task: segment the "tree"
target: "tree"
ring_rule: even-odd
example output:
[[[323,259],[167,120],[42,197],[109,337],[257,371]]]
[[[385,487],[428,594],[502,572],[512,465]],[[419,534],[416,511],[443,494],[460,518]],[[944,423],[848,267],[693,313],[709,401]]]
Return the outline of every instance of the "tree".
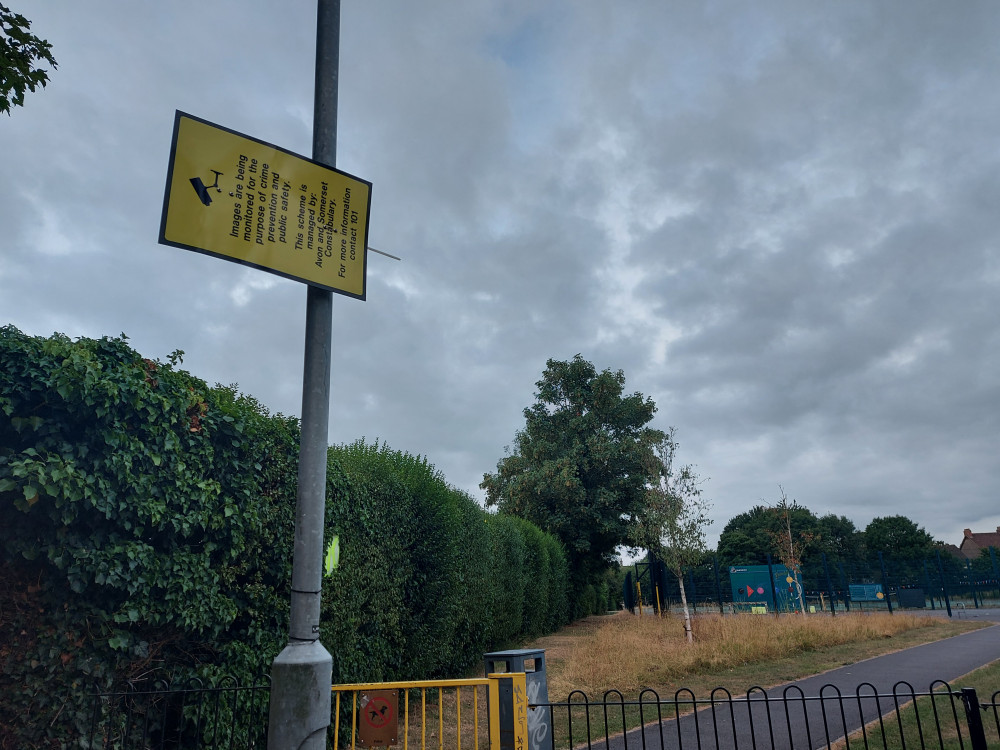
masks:
[[[802,615],[806,615],[802,587],[802,564],[806,548],[815,537],[813,533],[799,529],[792,531],[792,518],[794,511],[801,509],[794,500],[790,504],[783,489],[779,484],[780,500],[770,511],[779,521],[779,530],[769,530],[768,534],[777,557],[790,572],[792,583],[795,587]]]
[[[856,560],[862,557],[864,548],[863,536],[852,521],[845,516],[838,516],[832,513],[823,516],[818,519],[819,550],[827,555],[828,560],[832,562],[839,562]]]
[[[711,505],[701,498],[700,481],[692,466],[686,465],[678,469],[674,465],[677,444],[674,439],[675,432],[672,428],[656,447],[658,482],[647,489],[645,507],[639,515],[632,531],[632,537],[635,543],[660,559],[677,579],[681,597],[685,635],[689,644],[694,641],[683,578],[684,570],[700,561],[705,551],[705,528],[712,523],[707,514]]]
[[[720,560],[727,565],[762,564],[766,562],[766,558],[770,551],[770,541],[765,532],[774,525],[774,520],[765,505],[758,505],[745,512],[737,515],[729,520],[721,533],[717,549]]]
[[[753,564],[765,564],[768,554],[775,554],[774,534],[786,531],[782,515],[767,505],[759,504],[748,511],[733,517],[726,525],[720,537],[718,548],[719,557],[726,565]],[[804,557],[818,556],[817,546],[822,534],[819,521],[809,509],[792,500],[782,512],[788,512],[790,526],[796,530],[810,534],[812,538],[803,551]]]
[[[6,112],[10,115],[11,106],[22,106],[26,90],[35,91],[38,86],[44,87],[49,80],[47,71],[36,63],[48,63],[54,70],[57,64],[51,52],[51,44],[29,32],[30,22],[23,16],[13,12],[6,6],[0,3],[0,113]]]
[[[919,559],[928,556],[934,549],[934,539],[929,533],[905,516],[898,515],[874,518],[864,531],[864,539],[870,555],[874,555],[881,551],[900,559]]]
[[[487,492],[487,506],[496,506],[503,512],[526,518],[561,540],[567,549],[577,590],[594,581],[612,563],[616,547],[629,542],[629,528],[645,504],[647,486],[658,480],[654,447],[666,438],[665,432],[648,427],[657,409],[653,401],[638,393],[624,395],[625,377],[622,371],[598,371],[578,354],[571,361],[548,360],[533,405],[524,410],[525,428],[516,433],[513,445],[498,463],[496,473],[486,473],[480,486]]]

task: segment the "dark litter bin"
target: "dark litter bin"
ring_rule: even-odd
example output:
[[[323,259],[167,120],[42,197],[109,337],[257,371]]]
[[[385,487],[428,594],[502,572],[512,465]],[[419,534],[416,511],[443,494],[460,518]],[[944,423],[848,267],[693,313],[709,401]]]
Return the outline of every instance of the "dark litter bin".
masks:
[[[548,704],[548,697],[544,649],[518,649],[484,654],[485,674],[525,672],[526,678],[527,701],[529,705]],[[527,721],[528,729],[529,750],[546,750],[551,747],[551,710],[547,707],[533,709],[529,708]],[[513,733],[513,696],[505,696],[501,691],[500,720],[502,737],[508,732]]]

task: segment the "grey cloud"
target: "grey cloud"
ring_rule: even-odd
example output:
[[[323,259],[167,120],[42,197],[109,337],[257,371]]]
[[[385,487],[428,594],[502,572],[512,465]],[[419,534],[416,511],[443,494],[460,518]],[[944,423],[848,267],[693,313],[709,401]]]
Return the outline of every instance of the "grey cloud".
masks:
[[[708,477],[719,532],[727,518],[776,493],[778,483],[813,510],[847,515],[863,526],[872,516],[903,512],[949,542],[965,526],[995,526],[1000,477],[992,456],[1000,421],[1000,337],[996,326],[1000,263],[995,215],[1000,189],[995,141],[1000,102],[991,71],[998,68],[1000,12],[992,3],[854,2],[809,7],[797,2],[670,4],[633,0],[616,4],[477,0],[469,3],[344,3],[338,167],[373,181],[371,244],[405,259],[370,258],[368,301],[336,300],[331,442],[378,438],[429,458],[453,483],[472,492],[519,428],[546,359],[581,353],[599,366],[625,370],[629,387],[656,398],[658,426],[678,426],[683,456]],[[313,4],[250,2],[67,5],[47,0],[29,8],[36,31],[52,40],[60,66],[49,84],[0,126],[6,168],[0,179],[0,320],[39,334],[104,335],[125,331],[148,357],[184,349],[185,367],[210,382],[237,383],[277,412],[299,413],[305,291],[301,285],[156,243],[173,111],[178,108],[304,154],[311,145]],[[954,518],[940,518],[944,496]]]

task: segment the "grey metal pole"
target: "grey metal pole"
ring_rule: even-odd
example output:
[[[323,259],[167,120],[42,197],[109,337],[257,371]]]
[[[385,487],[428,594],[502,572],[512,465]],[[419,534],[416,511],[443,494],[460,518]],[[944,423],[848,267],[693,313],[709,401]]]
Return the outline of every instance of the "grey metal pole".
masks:
[[[319,636],[332,348],[332,292],[311,287],[307,288],[302,414],[289,633],[289,643],[272,663],[268,740],[268,750],[324,750],[331,717],[332,657],[319,641]],[[340,0],[318,0],[313,143],[313,159],[332,167],[336,166],[337,108],[339,69]]]

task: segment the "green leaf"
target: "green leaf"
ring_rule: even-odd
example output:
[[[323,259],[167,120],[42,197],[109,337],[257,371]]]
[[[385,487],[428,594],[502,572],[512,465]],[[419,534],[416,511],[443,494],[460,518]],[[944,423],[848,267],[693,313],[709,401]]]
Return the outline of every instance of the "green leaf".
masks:
[[[327,549],[325,557],[325,567],[326,575],[330,576],[335,569],[339,566],[340,549],[339,540],[339,535],[334,535]]]
[[[34,505],[39,499],[39,489],[33,485],[27,485],[23,487],[24,498],[29,507]]]

